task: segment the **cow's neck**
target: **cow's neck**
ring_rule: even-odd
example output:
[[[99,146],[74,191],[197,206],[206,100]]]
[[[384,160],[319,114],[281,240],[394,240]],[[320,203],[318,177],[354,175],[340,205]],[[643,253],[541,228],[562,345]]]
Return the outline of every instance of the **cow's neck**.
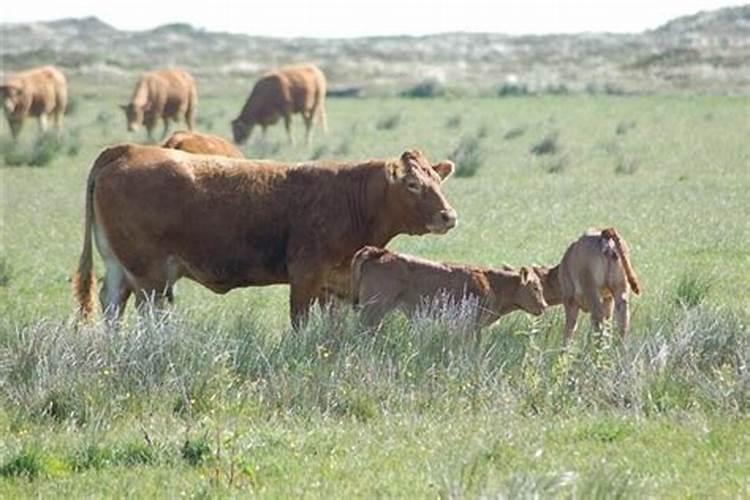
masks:
[[[347,233],[356,239],[355,246],[360,247],[366,244],[383,247],[395,236],[403,231],[399,218],[390,213],[387,201],[388,185],[385,169],[385,163],[377,162],[369,165],[365,168],[352,169],[346,173],[352,176],[354,189],[350,189],[347,194],[348,216],[348,229]]]

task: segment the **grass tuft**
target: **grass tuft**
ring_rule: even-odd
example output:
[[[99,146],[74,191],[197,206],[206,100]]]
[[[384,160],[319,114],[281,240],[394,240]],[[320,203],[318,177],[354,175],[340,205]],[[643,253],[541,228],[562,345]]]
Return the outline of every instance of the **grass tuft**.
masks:
[[[538,156],[541,155],[549,155],[557,153],[560,147],[558,142],[559,136],[559,131],[551,131],[537,143],[530,148],[530,153]]]
[[[449,159],[455,163],[456,167],[455,176],[467,178],[475,175],[483,164],[483,154],[480,140],[478,136],[464,136],[454,150],[449,155]]]
[[[402,113],[398,112],[387,115],[381,117],[377,120],[376,125],[376,130],[393,130],[397,128],[400,124],[403,117]]]
[[[695,307],[703,303],[707,297],[713,285],[713,279],[699,272],[683,274],[679,279],[675,291],[675,300],[681,306],[687,308]]]

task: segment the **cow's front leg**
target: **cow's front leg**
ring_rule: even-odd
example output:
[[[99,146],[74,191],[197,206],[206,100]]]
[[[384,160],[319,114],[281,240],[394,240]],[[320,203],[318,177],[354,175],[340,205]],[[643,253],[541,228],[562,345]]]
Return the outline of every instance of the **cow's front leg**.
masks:
[[[308,263],[306,264],[298,263],[289,266],[290,276],[290,316],[292,327],[297,330],[306,323],[313,303],[322,293],[322,281],[321,274],[314,264]]]

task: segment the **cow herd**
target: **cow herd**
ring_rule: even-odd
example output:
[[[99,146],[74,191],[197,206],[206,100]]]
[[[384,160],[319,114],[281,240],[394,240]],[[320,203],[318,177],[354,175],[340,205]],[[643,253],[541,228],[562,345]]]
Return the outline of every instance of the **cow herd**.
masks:
[[[193,78],[181,69],[148,72],[139,79],[130,103],[123,107],[130,131],[143,125],[150,136],[161,119],[167,136],[168,120],[184,119],[190,132],[177,132],[157,146],[122,144],[105,148],[94,161],[86,186],[84,243],[73,288],[83,319],[93,315],[95,282],[92,253],[94,243],[104,263],[105,275],[98,298],[107,321],[118,322],[132,294],[137,306],[148,303],[158,308],[173,300],[175,283],[184,276],[219,294],[239,287],[290,284],[290,318],[295,328],[304,322],[313,304],[327,305],[334,301],[355,304],[364,322],[376,328],[390,310],[399,310],[412,317],[426,305],[473,300],[473,319],[480,328],[517,309],[537,316],[551,305],[563,304],[565,312],[564,337],[569,340],[576,327],[579,310],[589,311],[596,330],[613,315],[623,338],[629,329],[628,299],[630,291],[641,292],[625,240],[613,228],[588,231],[568,247],[559,265],[490,269],[477,266],[439,263],[386,250],[385,246],[397,235],[445,234],[457,225],[458,215],[441,191],[441,184],[456,168],[450,160],[432,164],[419,150],[408,150],[395,159],[352,162],[283,163],[278,161],[246,159],[234,145],[219,137],[193,131],[198,94]],[[245,142],[257,124],[262,130],[282,118],[290,141],[291,114],[302,113],[308,143],[314,120],[326,130],[325,100],[326,82],[323,72],[310,64],[275,70],[260,77],[232,127],[235,143]],[[26,116],[37,117],[43,131],[49,115],[60,128],[67,100],[65,77],[50,66],[19,73],[7,79],[0,88],[13,138],[17,137]]]

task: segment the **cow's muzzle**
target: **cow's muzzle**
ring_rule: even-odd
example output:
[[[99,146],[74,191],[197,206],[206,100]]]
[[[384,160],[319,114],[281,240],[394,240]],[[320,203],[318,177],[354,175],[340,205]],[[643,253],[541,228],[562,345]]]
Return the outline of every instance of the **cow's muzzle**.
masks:
[[[433,219],[433,222],[427,225],[427,229],[432,233],[439,234],[444,234],[457,225],[457,212],[453,209],[441,210]]]

